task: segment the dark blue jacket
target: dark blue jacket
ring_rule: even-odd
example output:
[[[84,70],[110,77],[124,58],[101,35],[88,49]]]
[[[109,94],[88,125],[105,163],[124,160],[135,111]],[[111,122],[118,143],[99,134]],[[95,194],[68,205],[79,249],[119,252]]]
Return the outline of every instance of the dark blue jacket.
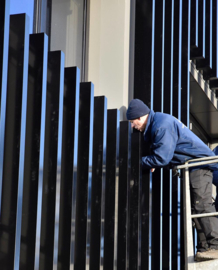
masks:
[[[182,123],[177,119],[171,115],[158,112],[155,113],[151,110],[149,114],[147,123],[146,128],[144,132],[144,140],[150,143],[151,153],[153,154],[143,157],[142,158],[142,169],[156,168],[168,166],[171,168],[177,165],[185,163],[187,160],[215,155],[211,149],[203,142],[191,131]],[[213,164],[205,165],[205,167],[214,170],[218,169],[218,164]]]

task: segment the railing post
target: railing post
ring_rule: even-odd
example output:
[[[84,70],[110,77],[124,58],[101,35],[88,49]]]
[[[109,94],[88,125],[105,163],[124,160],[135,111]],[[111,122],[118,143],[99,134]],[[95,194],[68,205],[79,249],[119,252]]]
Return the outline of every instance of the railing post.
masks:
[[[183,206],[184,213],[184,228],[185,248],[185,269],[187,270],[188,268],[188,263],[193,263],[194,261],[193,241],[192,229],[191,210],[190,194],[189,175],[189,169],[187,168],[184,169],[183,189],[183,193],[184,207]]]

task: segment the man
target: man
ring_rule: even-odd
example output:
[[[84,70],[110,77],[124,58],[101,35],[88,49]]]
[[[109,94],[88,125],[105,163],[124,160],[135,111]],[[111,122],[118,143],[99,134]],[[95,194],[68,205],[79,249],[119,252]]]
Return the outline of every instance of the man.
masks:
[[[163,167],[172,168],[177,165],[185,163],[187,160],[216,155],[203,142],[182,123],[171,115],[152,111],[139,99],[133,99],[130,103],[126,114],[127,118],[130,122],[132,127],[142,132],[144,136],[144,140],[150,144],[151,151],[151,155],[142,157],[142,169],[149,169],[153,172],[155,168],[159,168]],[[199,167],[194,167],[190,168],[191,205],[194,213],[206,213],[215,212],[215,208],[212,204],[212,181],[213,171],[218,169],[218,163],[214,164],[210,164]],[[197,229],[200,234],[200,227],[203,232],[205,239],[199,242],[197,248],[196,260],[218,259],[218,219],[215,217],[198,218],[199,226]]]

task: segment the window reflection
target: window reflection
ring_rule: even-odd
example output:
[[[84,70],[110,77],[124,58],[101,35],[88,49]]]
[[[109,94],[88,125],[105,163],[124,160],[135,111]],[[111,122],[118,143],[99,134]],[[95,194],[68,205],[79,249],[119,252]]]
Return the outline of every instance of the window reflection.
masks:
[[[82,51],[83,45],[82,47],[83,37],[83,22],[84,0],[68,0],[64,1],[54,0],[52,1],[51,26],[51,50],[62,50],[65,54],[65,67],[73,66],[77,66],[82,70]]]

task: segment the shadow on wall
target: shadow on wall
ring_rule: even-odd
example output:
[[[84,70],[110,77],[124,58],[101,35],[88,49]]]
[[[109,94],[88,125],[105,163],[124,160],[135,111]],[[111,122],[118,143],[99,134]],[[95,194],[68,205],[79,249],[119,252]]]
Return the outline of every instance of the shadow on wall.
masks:
[[[122,121],[127,120],[126,115],[127,108],[124,106],[123,106],[119,108],[120,114],[120,121]]]

